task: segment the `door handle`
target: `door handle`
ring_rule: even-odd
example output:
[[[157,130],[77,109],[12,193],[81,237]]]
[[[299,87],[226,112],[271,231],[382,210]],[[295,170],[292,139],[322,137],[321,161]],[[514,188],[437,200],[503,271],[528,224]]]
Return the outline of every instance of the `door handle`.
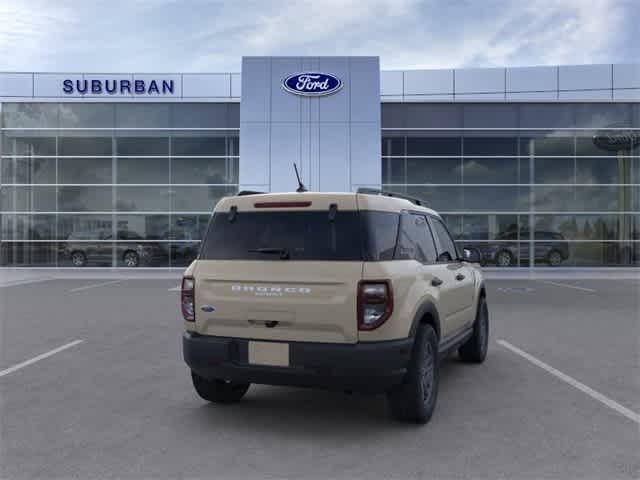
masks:
[[[461,281],[465,279],[465,275],[458,273],[460,274],[457,274],[455,278],[457,281]]]
[[[434,277],[431,281],[431,285],[435,287],[440,286],[443,282],[440,278],[436,277]]]

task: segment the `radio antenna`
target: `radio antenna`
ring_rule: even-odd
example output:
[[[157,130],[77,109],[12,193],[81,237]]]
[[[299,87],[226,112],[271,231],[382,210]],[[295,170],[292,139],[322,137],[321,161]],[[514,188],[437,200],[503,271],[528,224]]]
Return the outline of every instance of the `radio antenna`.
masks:
[[[296,191],[297,192],[299,193],[308,191],[307,189],[302,182],[299,173],[296,163],[294,162],[293,164],[297,179],[299,185]]]

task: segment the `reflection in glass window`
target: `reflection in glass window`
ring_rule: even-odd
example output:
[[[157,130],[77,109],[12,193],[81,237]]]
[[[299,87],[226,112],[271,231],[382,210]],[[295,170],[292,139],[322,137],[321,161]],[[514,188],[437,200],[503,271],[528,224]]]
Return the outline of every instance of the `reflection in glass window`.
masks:
[[[416,156],[460,156],[462,153],[462,142],[460,137],[427,137],[409,136],[406,140],[407,155]]]
[[[463,239],[468,240],[480,240],[489,238],[489,233],[488,216],[484,215],[465,215],[463,218]]]
[[[171,170],[172,183],[177,184],[238,184],[238,172],[235,167],[237,159],[192,157],[193,158],[176,158],[172,159]]]
[[[58,104],[52,103],[28,103],[3,103],[2,108],[3,126],[6,128],[58,128]]]
[[[169,184],[169,165],[170,161],[168,157],[163,158],[117,158],[117,184]]]
[[[149,240],[170,240],[169,215],[117,215],[116,219],[117,239],[122,240],[146,239]]]
[[[113,202],[112,187],[106,187],[69,186],[65,187],[58,187],[58,211],[65,212],[104,211],[111,211],[113,208]],[[55,205],[55,202],[50,204]]]
[[[100,240],[112,237],[112,231],[113,219],[111,215],[76,214],[78,215],[58,215],[58,235],[60,240]]]
[[[640,249],[637,242],[633,243],[615,242],[573,242],[569,244],[570,252],[570,258],[561,265],[567,266],[571,265],[580,266],[629,266],[638,265],[640,261]],[[546,262],[542,259],[535,262],[541,264]]]
[[[529,244],[525,242],[519,242],[515,238],[514,241],[488,242],[486,241],[469,241],[457,242],[458,250],[469,247],[478,249],[481,254],[481,265],[486,266],[497,266],[502,268],[511,267],[515,267],[528,263]]]
[[[0,211],[30,212],[48,212],[55,211],[56,188],[49,186],[3,186],[0,190]]]
[[[114,249],[114,245],[111,241],[111,233],[107,231],[97,233],[102,241],[91,242],[80,238],[72,238],[61,244],[62,246],[59,262],[61,266],[70,267],[79,267],[92,266],[107,267],[112,266],[112,262]]]
[[[39,183],[56,184],[56,162],[55,158],[40,158],[10,157],[1,159],[2,170],[1,172],[2,184],[9,184],[16,183],[25,184],[34,184]]]
[[[465,184],[514,184],[518,183],[519,174],[518,167],[518,158],[465,158],[463,165],[463,179]]]
[[[182,242],[178,243],[173,243],[169,245],[170,253],[170,266],[175,267],[186,267],[197,257],[200,247],[200,242]]]
[[[383,137],[381,145],[382,145],[382,156],[405,156],[405,136],[400,137]]]
[[[92,103],[88,104],[76,103],[64,103],[60,104],[59,115],[59,123],[61,128],[112,128],[114,125],[114,104],[104,103]]]
[[[534,192],[534,210],[543,211],[570,211],[573,209],[575,192],[575,187],[569,186],[555,186],[551,187],[532,187]]]
[[[517,137],[485,137],[465,136],[464,138],[463,145],[464,155],[493,156],[514,156],[518,154],[518,141]]]
[[[560,233],[565,238],[571,240],[630,240],[634,239],[634,219],[635,215],[614,215],[610,214],[584,215],[576,214],[578,215],[539,215],[534,218],[536,229]]]
[[[597,184],[630,183],[631,159],[626,157],[617,158],[613,157],[583,158],[578,157],[576,160],[576,183],[581,184]]]
[[[617,103],[579,103],[574,105],[576,124],[577,127],[595,128],[610,127],[631,127],[631,110],[629,104]]]
[[[230,121],[232,114],[231,110],[236,106],[224,103],[179,103],[173,105],[172,120],[172,126],[179,128],[224,128],[231,125]]]
[[[610,186],[595,186],[591,187],[577,186],[575,189],[575,194],[574,211],[627,211],[631,210],[630,199],[625,196],[621,195],[620,187]],[[626,191],[625,187],[622,191]]]
[[[55,215],[44,214],[42,215],[21,215],[5,214],[0,217],[1,223],[0,237],[4,240],[55,240],[55,225]]]
[[[461,183],[462,179],[462,160],[459,158],[438,158],[427,157],[423,158],[406,158],[407,172],[407,183],[416,184],[423,184],[427,183],[438,184],[442,183],[449,184]]]
[[[136,187],[118,186],[116,196],[116,210],[121,211],[170,212],[171,198],[175,193],[175,189],[168,186],[164,187]]]
[[[532,138],[522,137],[520,141],[520,154],[524,156],[574,156],[574,136],[567,137],[557,136],[549,136],[547,137],[534,137]]]
[[[3,133],[2,146],[2,153],[5,155],[36,156],[56,156],[56,138],[48,136],[33,136],[34,132],[30,132],[23,135],[18,132],[11,131]],[[51,135],[49,132],[47,135]]]
[[[478,187],[468,185],[463,188],[463,209],[469,211],[476,211],[480,210],[491,211],[519,211],[528,209],[529,201],[529,187],[499,186],[482,186]]]
[[[191,137],[174,137],[172,141],[172,154],[175,156],[223,156],[227,155],[226,146],[226,139],[224,136],[220,137],[208,136],[195,136]]]
[[[58,182],[62,184],[89,184],[112,183],[112,158],[58,158]]]
[[[488,215],[489,231],[489,239],[513,239],[518,238],[517,231],[518,233],[520,222],[520,217],[517,215]]]
[[[210,217],[210,215],[197,215],[179,214],[171,216],[171,226],[168,239],[173,240],[180,241],[193,240],[202,240],[206,231]]]
[[[135,104],[131,103],[117,103],[115,106],[116,122],[116,128],[170,128],[171,105],[160,103],[139,103]]]
[[[407,194],[411,196],[425,201],[427,206],[440,212],[457,211],[462,210],[462,200],[463,188],[459,187],[443,187],[433,186],[411,187],[395,187],[389,187],[389,190]]]
[[[573,184],[575,181],[574,158],[536,158],[534,165],[534,182],[540,184]]]
[[[407,183],[406,173],[407,159],[405,158],[384,158],[382,161],[382,182],[385,184],[403,184]]]
[[[169,137],[125,137],[121,136],[116,138],[116,151],[119,156],[165,156],[169,155]]]
[[[25,242],[0,242],[0,266],[5,267],[51,267],[56,265],[58,260],[60,247],[58,243],[52,242],[37,242],[33,243]]]
[[[109,137],[60,137],[58,140],[58,155],[71,156],[112,156],[112,139],[110,135]],[[93,136],[96,133],[92,132]]]
[[[179,212],[212,212],[216,204],[223,196],[230,195],[237,193],[237,187],[183,187],[177,186],[172,188],[173,193],[172,198],[173,202],[172,207],[172,211]]]

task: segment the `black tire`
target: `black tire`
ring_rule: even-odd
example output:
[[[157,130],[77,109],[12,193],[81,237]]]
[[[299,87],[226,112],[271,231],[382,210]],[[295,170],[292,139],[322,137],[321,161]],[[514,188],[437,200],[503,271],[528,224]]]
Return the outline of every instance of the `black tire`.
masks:
[[[194,387],[199,396],[205,400],[216,403],[234,403],[239,401],[245,394],[251,385],[247,383],[236,383],[218,379],[206,379],[198,375],[192,371],[191,374]]]
[[[83,252],[79,251],[75,251],[71,253],[70,258],[73,266],[76,267],[82,267],[86,266],[87,262],[87,258],[85,254]]]
[[[547,256],[547,263],[551,266],[557,266],[561,264],[563,260],[563,257],[561,252],[557,250],[551,250]]]
[[[514,264],[514,257],[512,253],[507,250],[502,250],[495,254],[495,262],[497,266],[502,267],[508,267]]]
[[[459,347],[458,352],[462,360],[471,363],[482,363],[486,357],[488,348],[489,330],[489,320],[488,309],[485,297],[480,297],[476,317],[474,323],[472,336],[461,346]]]
[[[135,251],[129,250],[123,254],[122,260],[125,266],[125,267],[132,268],[138,267],[140,262],[139,256]]]
[[[438,338],[432,326],[428,325],[421,325],[417,332],[412,354],[407,374],[402,384],[387,393],[387,398],[391,414],[395,419],[422,424],[426,423],[430,420],[436,405],[439,381],[438,348]]]

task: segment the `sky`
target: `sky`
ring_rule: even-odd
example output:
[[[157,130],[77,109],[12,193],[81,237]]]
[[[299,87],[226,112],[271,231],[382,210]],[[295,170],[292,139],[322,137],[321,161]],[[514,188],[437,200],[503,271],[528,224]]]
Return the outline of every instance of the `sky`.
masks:
[[[518,1],[321,0],[300,1],[288,0],[221,1],[217,0],[0,0],[0,71],[123,72],[239,72],[242,55],[378,55],[383,69],[446,68],[640,62],[640,0],[522,0]]]

